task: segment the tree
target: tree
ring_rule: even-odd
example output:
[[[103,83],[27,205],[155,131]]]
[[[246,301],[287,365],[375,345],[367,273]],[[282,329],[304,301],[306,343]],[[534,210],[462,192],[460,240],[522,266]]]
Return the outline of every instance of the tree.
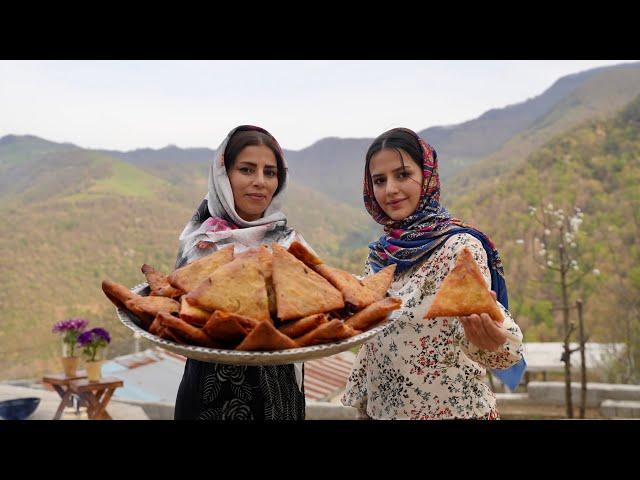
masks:
[[[539,209],[532,206],[529,207],[530,215],[538,224],[542,234],[533,238],[534,261],[538,264],[542,274],[541,283],[560,306],[553,309],[562,311],[563,354],[561,359],[565,365],[564,371],[565,377],[565,399],[568,418],[573,418],[573,409],[571,385],[571,354],[581,349],[584,359],[584,345],[587,339],[581,328],[580,343],[580,348],[571,350],[570,345],[570,339],[576,325],[570,321],[572,289],[576,288],[584,276],[589,273],[599,273],[592,265],[586,266],[578,245],[579,228],[583,221],[584,215],[580,208],[575,207],[573,216],[567,216],[562,208],[554,209],[553,203],[548,203],[546,207],[541,205]],[[586,381],[582,374],[583,384]],[[581,408],[582,415],[585,408]]]

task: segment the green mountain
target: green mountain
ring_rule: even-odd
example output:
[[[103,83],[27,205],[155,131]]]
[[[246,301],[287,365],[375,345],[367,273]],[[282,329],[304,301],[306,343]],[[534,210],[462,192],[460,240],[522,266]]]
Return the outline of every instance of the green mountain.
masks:
[[[0,378],[36,377],[49,369],[57,369],[59,342],[49,331],[56,320],[78,316],[90,319],[92,326],[103,325],[114,335],[110,355],[130,352],[133,348],[130,332],[117,321],[113,308],[100,289],[101,280],[107,278],[131,286],[146,280],[140,271],[142,263],[149,263],[161,271],[170,272],[175,262],[179,234],[206,193],[206,165],[194,170],[192,175],[183,172],[179,182],[163,169],[143,168],[100,152],[53,144],[33,137],[4,137],[0,149],[0,168],[4,168],[0,193],[0,250],[5,253],[0,260],[1,281],[0,302],[3,312],[0,334]],[[294,183],[288,192],[287,211],[290,224],[300,231],[326,261],[357,272],[361,271],[367,244],[374,236],[365,213],[329,198],[325,195]],[[32,155],[31,147],[38,147]]]
[[[449,195],[453,196],[467,188],[477,188],[478,183],[486,180],[490,181],[501,172],[517,166],[532,152],[554,137],[590,119],[604,119],[610,117],[640,94],[640,67],[636,64],[600,69],[598,75],[591,75],[561,100],[549,111],[540,117],[526,129],[509,139],[500,149],[460,171],[449,180]]]
[[[441,168],[443,177],[447,178],[471,164],[499,150],[506,142],[546,116],[561,103],[565,101],[577,89],[593,78],[605,74],[630,70],[640,71],[640,64],[622,65],[597,68],[562,77],[540,95],[519,103],[498,109],[491,109],[475,119],[449,127],[432,127],[418,133],[428,140],[446,159]]]

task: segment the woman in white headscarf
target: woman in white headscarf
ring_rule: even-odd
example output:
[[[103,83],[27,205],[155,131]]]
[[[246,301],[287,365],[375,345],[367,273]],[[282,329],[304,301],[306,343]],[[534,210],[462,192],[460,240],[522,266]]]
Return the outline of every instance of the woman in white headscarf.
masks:
[[[180,246],[176,263],[176,269],[233,242],[236,253],[257,245],[276,242],[286,248],[296,239],[306,244],[302,238],[294,229],[287,226],[287,221],[281,207],[288,180],[287,167],[282,151],[274,137],[262,128],[245,125],[233,129],[217,150],[215,159],[210,167],[208,194],[180,235]],[[302,364],[292,364],[273,366],[255,366],[227,365],[188,359],[177,396],[174,419],[242,420],[255,419],[302,420],[305,416],[305,403]]]

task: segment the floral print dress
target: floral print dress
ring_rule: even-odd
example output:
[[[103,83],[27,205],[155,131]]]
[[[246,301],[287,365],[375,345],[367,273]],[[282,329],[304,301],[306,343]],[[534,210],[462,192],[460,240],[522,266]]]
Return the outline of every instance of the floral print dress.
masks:
[[[453,235],[423,263],[394,278],[390,292],[403,300],[399,319],[389,328],[361,347],[341,401],[345,405],[354,407],[374,419],[413,419],[499,418],[495,395],[485,381],[486,368],[508,368],[520,360],[522,352],[522,333],[507,310],[499,304],[505,316],[503,327],[509,332],[506,342],[495,352],[481,350],[466,339],[462,325],[456,317],[423,318],[443,280],[455,264],[457,256],[465,246],[471,251],[489,288],[491,283],[486,253],[480,241],[467,233]],[[371,275],[371,268],[367,265],[364,276]]]

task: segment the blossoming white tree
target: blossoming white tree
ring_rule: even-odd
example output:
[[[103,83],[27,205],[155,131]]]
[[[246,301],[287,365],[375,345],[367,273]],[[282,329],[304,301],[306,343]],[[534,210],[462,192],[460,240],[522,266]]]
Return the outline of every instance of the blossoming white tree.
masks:
[[[584,215],[580,208],[575,207],[572,215],[567,215],[562,208],[555,209],[552,203],[537,208],[529,205],[530,216],[539,224],[541,235],[533,239],[534,260],[546,274],[543,284],[548,286],[555,293],[559,287],[560,306],[554,310],[561,310],[563,315],[563,322],[564,348],[562,360],[565,364],[565,398],[568,418],[573,418],[573,410],[571,384],[571,354],[579,350],[582,357],[582,398],[580,411],[581,417],[584,417],[584,407],[586,392],[586,377],[584,353],[584,345],[587,339],[584,332],[581,313],[582,301],[578,299],[576,305],[579,310],[580,329],[579,348],[572,350],[570,346],[570,338],[575,328],[575,324],[570,320],[571,306],[571,289],[577,285],[585,275],[590,274],[598,275],[599,271],[581,259],[582,255],[579,246],[578,236]]]

